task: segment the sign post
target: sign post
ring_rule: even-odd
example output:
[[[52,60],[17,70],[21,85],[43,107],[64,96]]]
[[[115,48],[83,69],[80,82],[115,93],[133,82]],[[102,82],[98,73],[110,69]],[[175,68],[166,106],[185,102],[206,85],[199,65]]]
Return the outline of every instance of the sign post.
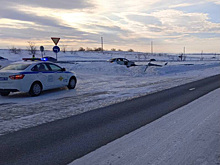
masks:
[[[57,59],[57,53],[61,51],[60,50],[60,49],[57,45],[60,39],[60,38],[55,37],[51,37],[51,38],[55,45],[53,48],[53,52],[55,52],[56,54],[56,61]]]
[[[40,46],[40,49],[42,57],[43,58],[44,47],[42,46]]]
[[[53,48],[53,52],[55,52],[56,54],[56,61],[57,59],[57,54],[59,51],[60,53],[60,48],[58,46],[54,46]]]

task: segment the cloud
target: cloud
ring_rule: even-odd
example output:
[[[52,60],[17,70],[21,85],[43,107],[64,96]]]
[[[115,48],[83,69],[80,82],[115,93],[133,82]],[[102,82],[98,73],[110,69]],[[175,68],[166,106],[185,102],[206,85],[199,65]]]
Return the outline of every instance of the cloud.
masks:
[[[162,23],[163,29],[164,27],[164,32],[169,32],[188,33],[199,33],[210,32],[210,31],[218,33],[219,31],[220,24],[210,22],[209,19],[208,15],[203,13],[186,13],[178,10],[174,10],[168,9],[169,10],[165,10],[152,13],[152,15],[153,15],[159,19]]]
[[[0,8],[0,36],[9,42],[13,42],[12,38],[23,40],[25,46],[28,39],[38,42],[45,42],[47,44],[53,44],[49,41],[51,36],[57,36],[62,38],[62,42],[66,42],[68,44],[79,45],[78,47],[85,45],[89,47],[98,47],[100,43],[100,38],[102,35],[110,47],[122,46],[124,47],[133,45],[133,48],[143,45],[152,40],[156,43],[163,45],[169,43],[176,44],[180,39],[182,44],[185,42],[195,42],[197,38],[200,42],[202,37],[208,39],[207,42],[212,39],[216,41],[220,34],[219,4],[219,0],[180,0],[176,1],[170,0],[139,0],[135,1],[131,0],[122,1],[112,0],[67,0],[63,1],[51,0],[38,0],[34,1],[26,0],[2,0]]]
[[[16,38],[32,40],[30,39],[43,39],[48,38],[48,39],[52,36],[56,36],[64,38],[67,36],[70,38],[75,38],[82,39],[82,36],[85,35],[89,35],[89,33],[86,33],[73,28],[69,29],[68,28],[64,29],[65,28],[61,29],[56,27],[52,27],[47,29],[43,29],[43,30],[39,28],[38,30],[37,28],[33,29],[33,28],[29,26],[30,27],[26,26],[28,27],[24,28],[17,29],[5,27],[0,28],[3,33],[1,36],[1,38],[5,38],[9,37],[9,38],[17,36],[16,37]],[[72,35],[70,34],[70,30],[72,31]],[[60,32],[61,31],[63,32]]]
[[[25,13],[21,11],[16,10],[9,8],[7,9],[3,8],[5,9],[0,9],[0,13],[3,19],[4,18],[5,18],[13,20],[17,20],[29,22],[32,22],[39,25],[46,26],[51,26],[62,27],[59,22],[59,21],[54,18],[47,16],[41,17],[36,15],[32,15],[27,13]]]
[[[220,38],[220,33],[216,34],[217,33],[192,33],[189,35],[193,36],[204,39],[207,38],[205,39],[212,38]]]
[[[205,1],[216,3],[214,4],[220,5],[220,1],[218,0],[207,0]]]
[[[148,24],[155,25],[161,25],[161,23],[159,19],[153,16],[147,15],[127,15],[128,16],[126,16],[128,20],[129,18],[129,20],[141,23],[145,25],[150,25]]]
[[[142,12],[147,10],[153,7],[154,5],[154,4],[162,2],[162,0],[153,0],[155,1],[149,0],[136,0],[138,1],[130,0],[119,1],[117,0],[94,0],[96,3],[98,7],[98,11],[97,12],[107,13],[111,12],[112,13],[117,13],[134,12]]]
[[[5,0],[1,0],[1,4],[4,4],[4,6],[12,7],[13,6],[21,5],[25,5],[33,7],[53,8],[62,9],[81,9],[90,7],[94,6],[92,4],[87,1],[89,0],[64,0],[66,1],[58,0],[24,0],[9,0],[11,1]]]
[[[211,22],[220,23],[220,16],[219,18],[220,12],[220,6],[210,1],[211,2],[201,3],[195,4],[191,6],[180,7],[177,9],[187,13],[204,13],[208,15],[209,19]]]
[[[24,10],[26,8],[22,8],[22,10],[18,10],[20,8],[14,8],[1,6],[0,9],[0,14],[3,18],[0,18],[0,29],[1,33],[0,34],[1,38],[5,40],[13,38],[23,40],[23,44],[26,45],[26,42],[31,40],[35,40],[35,42],[41,41],[44,42],[44,40],[50,39],[51,36],[56,36],[61,37],[64,39],[67,35],[71,41],[72,38],[73,39],[77,39],[76,41],[86,40],[83,36],[88,35],[86,36],[91,35],[91,33],[82,31],[82,30],[72,27],[67,24],[64,23],[63,20],[52,15],[48,14],[42,15],[43,14],[38,15]],[[33,7],[29,7],[30,10],[33,10]],[[40,10],[39,10],[35,12],[40,12]],[[15,44],[19,44],[21,43],[17,43]],[[51,11],[51,9],[48,10]]]
[[[174,8],[185,7],[194,5],[195,4],[187,3],[183,3],[179,4],[172,5],[168,8]]]

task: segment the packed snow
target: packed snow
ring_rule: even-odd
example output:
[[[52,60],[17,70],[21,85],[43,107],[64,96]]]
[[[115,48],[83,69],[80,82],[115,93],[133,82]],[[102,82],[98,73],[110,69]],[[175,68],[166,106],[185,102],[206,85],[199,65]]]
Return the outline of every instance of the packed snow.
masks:
[[[220,96],[220,89],[218,89],[166,115],[161,118],[114,141],[80,158],[69,164],[70,165],[88,165],[92,164],[99,165],[120,165],[124,164],[129,165],[141,165],[145,164],[164,165],[185,164],[202,165],[217,165],[220,161],[220,132],[219,128],[220,122],[220,104],[219,100]]]
[[[39,97],[31,97],[26,93],[19,93],[21,92],[12,93],[7,97],[0,96],[0,135],[2,135],[25,128],[31,127],[45,123],[75,115],[98,108],[151,93],[159,91],[176,86],[197,80],[214,75],[220,74],[220,68],[219,57],[206,56],[206,58],[194,57],[187,57],[185,61],[179,61],[178,55],[164,55],[158,54],[150,55],[145,53],[127,52],[65,52],[67,53],[60,52],[58,55],[58,61],[70,62],[72,63],[58,63],[63,67],[76,73],[78,82],[75,90],[69,90],[66,88],[56,89],[43,92]],[[0,56],[7,58],[10,61],[0,61],[0,65],[3,66],[11,62],[18,61],[25,57],[31,57],[28,52],[23,50],[18,54],[9,53],[9,50],[0,50]],[[137,66],[127,68],[126,66],[107,62],[110,58],[123,57],[136,62]],[[150,59],[156,59],[156,63],[164,66],[159,67],[153,66],[146,67]],[[56,57],[54,53],[50,51],[46,51],[44,56],[49,56]],[[41,53],[39,51],[36,57],[41,57]],[[163,65],[166,61],[168,65]]]

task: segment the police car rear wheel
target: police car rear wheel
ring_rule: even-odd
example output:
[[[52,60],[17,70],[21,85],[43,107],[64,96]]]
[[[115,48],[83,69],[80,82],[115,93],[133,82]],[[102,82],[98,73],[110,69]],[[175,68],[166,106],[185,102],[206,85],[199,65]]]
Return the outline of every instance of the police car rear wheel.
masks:
[[[30,89],[29,94],[32,96],[39,96],[41,94],[42,90],[41,84],[38,82],[34,82],[36,83],[33,83]]]
[[[10,93],[11,92],[1,92],[1,96],[8,96]]]
[[[70,89],[74,89],[76,85],[76,78],[72,77],[71,77],[69,81],[68,88]]]

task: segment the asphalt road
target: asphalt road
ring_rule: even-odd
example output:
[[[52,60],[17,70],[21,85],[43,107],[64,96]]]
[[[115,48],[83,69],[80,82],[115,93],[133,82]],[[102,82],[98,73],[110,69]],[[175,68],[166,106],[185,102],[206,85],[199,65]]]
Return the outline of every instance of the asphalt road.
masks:
[[[9,165],[13,164],[20,165],[42,165],[47,165],[66,164],[112,141],[151,122],[172,111],[220,87],[220,75],[217,75],[201,80],[176,87],[153,94],[138,98],[88,112],[75,116],[45,124],[32,128],[26,129],[10,134],[5,135],[0,137],[0,165]]]

